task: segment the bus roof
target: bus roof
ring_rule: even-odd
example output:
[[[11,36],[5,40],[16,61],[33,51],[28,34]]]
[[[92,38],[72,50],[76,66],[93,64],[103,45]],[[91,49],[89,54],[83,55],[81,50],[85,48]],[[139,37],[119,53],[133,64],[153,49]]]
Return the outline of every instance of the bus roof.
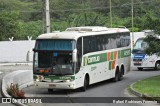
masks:
[[[51,33],[41,34],[43,35],[38,36],[37,40],[38,39],[77,39],[82,36],[97,35],[105,34],[114,33],[129,32],[129,30],[125,28],[109,28],[98,26],[86,26],[84,27],[76,27],[68,28],[64,31],[60,32],[59,31],[55,31]]]

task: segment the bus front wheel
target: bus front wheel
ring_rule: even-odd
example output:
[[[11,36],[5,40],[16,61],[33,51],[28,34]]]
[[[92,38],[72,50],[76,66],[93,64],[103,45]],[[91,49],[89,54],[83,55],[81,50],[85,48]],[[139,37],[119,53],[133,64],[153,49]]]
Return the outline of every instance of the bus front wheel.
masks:
[[[155,64],[155,68],[153,69],[157,70],[160,70],[160,61],[157,61]]]
[[[86,91],[87,88],[89,84],[89,79],[86,75],[85,77],[83,87],[82,86],[81,91]]]
[[[137,69],[141,71],[144,69],[139,67]]]

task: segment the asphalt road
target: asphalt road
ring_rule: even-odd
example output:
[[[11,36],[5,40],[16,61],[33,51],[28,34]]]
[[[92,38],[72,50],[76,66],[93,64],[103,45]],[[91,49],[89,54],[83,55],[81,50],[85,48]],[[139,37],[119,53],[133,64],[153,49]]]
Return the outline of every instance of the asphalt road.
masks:
[[[106,81],[92,85],[88,88],[86,92],[81,92],[77,90],[73,91],[63,90],[56,90],[52,92],[48,93],[47,89],[38,89],[34,86],[31,86],[22,90],[26,91],[25,92],[27,97],[62,97],[71,98],[70,101],[73,102],[75,101],[73,100],[71,100],[73,96],[74,97],[83,97],[81,98],[88,97],[96,97],[98,98],[94,98],[96,102],[96,99],[101,99],[98,97],[106,97],[107,100],[109,96],[110,97],[126,97],[123,99],[130,97],[134,97],[134,95],[129,94],[126,89],[129,85],[138,80],[157,75],[160,75],[160,71],[149,70],[139,71],[135,70],[137,69],[131,69],[131,71],[126,75],[124,77],[122,81],[116,82]],[[58,103],[50,104],[52,103],[42,104],[31,104],[29,105],[36,106],[58,106],[80,106],[159,106],[156,104],[125,104],[105,103],[84,103],[78,102],[80,103]],[[0,72],[3,72],[1,73],[0,74],[0,80],[6,74],[13,71],[27,69],[32,69],[32,66],[24,65],[18,65],[16,66],[0,66]],[[5,106],[13,106],[13,104],[0,104],[0,105]],[[0,93],[0,97],[2,97],[1,95]]]
[[[120,98],[125,97],[124,99],[130,97],[134,96],[128,93],[126,89],[129,85],[136,81],[141,80],[145,78],[157,75],[160,75],[160,71],[149,70],[139,71],[135,70],[137,69],[130,69],[133,71],[131,71],[126,75],[124,77],[122,81],[115,82],[107,81],[106,81],[92,85],[88,88],[86,92],[81,92],[77,90],[73,91],[63,90],[56,90],[52,92],[48,92],[47,89],[39,89],[34,86],[30,86],[30,87],[23,89],[26,92],[26,96],[29,97],[65,97],[70,99],[70,101],[74,102],[74,98],[73,100],[72,97],[83,97],[81,98],[88,97],[105,97],[107,98],[105,99],[110,99],[106,97],[120,97]],[[67,103],[63,104],[59,103],[54,103],[54,104],[54,106],[72,105],[87,106],[157,106],[157,104],[125,104],[103,103],[81,103],[81,101],[78,103]],[[31,105],[38,106],[45,106],[46,104],[33,104]],[[53,104],[49,103],[47,103],[47,106],[49,105],[53,105]],[[96,100],[101,99],[99,98],[94,98],[96,102]],[[86,98],[86,102],[87,100],[89,98]],[[92,98],[93,102],[95,101]]]

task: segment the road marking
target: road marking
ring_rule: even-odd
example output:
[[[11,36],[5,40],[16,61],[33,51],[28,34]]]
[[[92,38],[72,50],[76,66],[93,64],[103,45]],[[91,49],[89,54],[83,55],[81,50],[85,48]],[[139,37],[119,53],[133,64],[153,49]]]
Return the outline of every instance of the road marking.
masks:
[[[2,74],[4,73],[0,71],[0,74]]]

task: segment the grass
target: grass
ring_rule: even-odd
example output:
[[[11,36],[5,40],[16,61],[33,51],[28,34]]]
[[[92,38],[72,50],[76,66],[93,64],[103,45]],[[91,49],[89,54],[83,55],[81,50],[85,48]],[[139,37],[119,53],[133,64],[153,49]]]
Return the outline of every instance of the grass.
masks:
[[[160,75],[158,76],[156,76],[149,78],[136,82],[133,86],[134,89],[140,93],[143,94],[154,97],[160,97]]]

